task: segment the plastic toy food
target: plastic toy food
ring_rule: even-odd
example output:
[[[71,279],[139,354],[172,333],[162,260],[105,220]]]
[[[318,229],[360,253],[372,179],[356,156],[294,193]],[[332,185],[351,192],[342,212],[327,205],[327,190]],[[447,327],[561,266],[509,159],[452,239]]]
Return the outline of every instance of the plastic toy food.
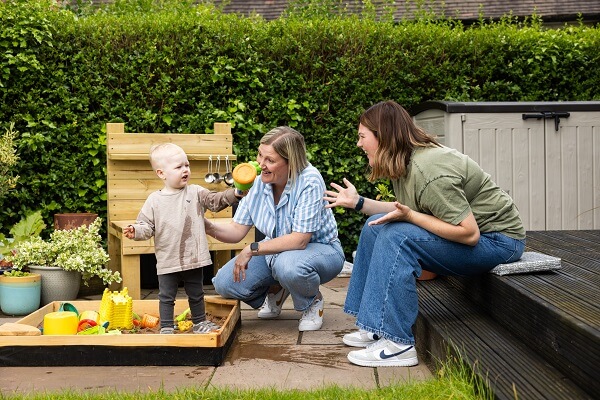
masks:
[[[259,165],[256,161],[250,161],[250,162],[238,164],[233,171],[234,186],[238,189],[243,191],[247,190],[251,188],[257,175],[261,174],[261,169]]]
[[[177,321],[178,329],[181,332],[185,332],[189,330],[193,327],[193,322],[189,320],[185,320],[185,321]]]
[[[155,316],[148,314],[144,314],[142,318],[141,325],[144,328],[153,328],[157,326],[159,322],[159,318]]]
[[[80,332],[93,327],[97,326],[97,322],[91,319],[81,319],[79,322],[77,332]]]

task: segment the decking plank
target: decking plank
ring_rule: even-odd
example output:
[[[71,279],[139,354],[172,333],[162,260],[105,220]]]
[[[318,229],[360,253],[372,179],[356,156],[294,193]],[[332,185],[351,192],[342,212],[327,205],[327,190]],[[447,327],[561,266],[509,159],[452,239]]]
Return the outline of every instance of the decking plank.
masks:
[[[570,275],[583,279],[587,282],[600,287],[600,258],[593,259],[589,257],[583,256],[571,250],[560,248],[559,243],[549,244],[535,239],[527,238],[527,251],[534,251],[550,255],[561,258],[561,264]],[[575,269],[569,269],[569,265],[575,265]]]
[[[513,383],[520,398],[554,398],[558,399],[591,398],[560,372],[550,365],[517,337],[509,332],[480,311],[464,297],[456,295],[450,284],[443,279],[432,281],[419,283],[420,313],[420,329],[435,329],[437,334],[446,342],[452,343],[463,352],[462,356],[479,371],[480,376],[487,377],[490,385],[499,399],[513,399]],[[443,358],[445,354],[435,354]]]
[[[583,232],[560,231],[549,234],[545,232],[528,232],[528,250],[534,250],[562,258],[563,269],[551,272],[500,276],[489,274],[472,279],[448,278],[454,287],[520,338],[525,343],[545,357],[582,387],[589,389],[591,393],[600,393],[600,378],[597,366],[600,362],[600,292],[598,288],[599,254],[587,253],[598,246],[594,240],[600,243],[600,235]],[[582,249],[581,254],[575,252]]]
[[[599,381],[592,375],[596,369],[593,365],[598,365],[599,343],[598,332],[589,325],[550,303],[541,300],[536,293],[510,279],[491,275],[486,277],[469,279],[461,278],[447,278],[465,297],[515,335],[529,347],[542,355],[560,370],[572,377],[574,381],[583,386],[598,388]]]
[[[531,238],[548,244],[549,246],[545,247],[546,254],[553,255],[554,250],[559,249],[568,250],[574,254],[593,260],[597,260],[600,253],[600,243],[594,242],[593,240],[585,239],[575,235],[570,234],[570,231],[559,231],[535,232],[527,231],[527,239]]]

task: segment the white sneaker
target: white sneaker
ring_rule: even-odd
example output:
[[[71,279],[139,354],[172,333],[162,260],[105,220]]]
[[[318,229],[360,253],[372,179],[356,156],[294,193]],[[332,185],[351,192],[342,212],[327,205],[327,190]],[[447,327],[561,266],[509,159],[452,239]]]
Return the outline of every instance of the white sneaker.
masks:
[[[302,316],[299,322],[299,331],[313,331],[318,330],[321,328],[323,321],[323,311],[324,305],[322,297],[321,299],[315,299],[309,308],[303,312]]]
[[[381,338],[376,334],[360,329],[360,330],[347,334],[343,336],[343,343],[349,346],[356,347],[365,347],[378,341]]]
[[[413,366],[418,364],[418,361],[416,349],[411,345],[403,345],[395,343],[387,339],[383,338],[373,344],[369,345],[366,349],[351,351],[347,357],[350,362],[357,365],[369,367],[404,366]]]
[[[353,268],[353,264],[348,262],[349,261],[345,261],[342,269],[338,274],[337,276],[340,277],[350,277],[352,273]]]
[[[284,303],[288,296],[291,295],[289,291],[282,287],[283,288],[276,293],[268,293],[264,303],[258,313],[258,318],[267,319],[277,318],[280,314]]]

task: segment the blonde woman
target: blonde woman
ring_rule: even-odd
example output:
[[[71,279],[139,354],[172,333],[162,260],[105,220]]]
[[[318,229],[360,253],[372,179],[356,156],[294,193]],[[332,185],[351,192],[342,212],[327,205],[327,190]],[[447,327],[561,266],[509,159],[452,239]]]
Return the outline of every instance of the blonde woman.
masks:
[[[326,203],[323,198],[325,186],[322,176],[307,160],[304,137],[291,127],[281,126],[270,131],[262,137],[258,150],[257,160],[262,170],[245,198],[241,200],[231,224],[213,224],[206,220],[208,234],[223,242],[239,242],[253,226],[265,235],[265,239],[247,246],[233,259],[220,269],[213,279],[214,288],[222,297],[240,299],[255,309],[261,307],[257,317],[267,319],[279,317],[284,300],[291,294],[295,310],[302,312],[299,324],[299,331],[319,330],[323,323],[323,297],[318,287],[337,276],[344,264],[344,256],[332,210],[325,208]]]

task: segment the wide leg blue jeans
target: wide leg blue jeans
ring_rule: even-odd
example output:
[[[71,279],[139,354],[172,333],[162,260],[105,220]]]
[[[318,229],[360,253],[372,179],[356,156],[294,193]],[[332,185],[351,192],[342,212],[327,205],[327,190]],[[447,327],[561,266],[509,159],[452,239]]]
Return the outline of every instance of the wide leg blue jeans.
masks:
[[[302,311],[308,309],[319,292],[320,284],[325,283],[336,277],[343,267],[344,261],[344,254],[340,241],[336,239],[329,244],[315,243],[309,243],[304,250],[295,250],[287,251],[271,256],[253,256],[249,262],[245,280],[240,282],[234,282],[233,273],[235,258],[226,263],[218,272],[212,281],[217,293],[226,298],[231,298],[243,301],[255,309],[263,305],[269,287],[278,283],[289,291],[293,301],[295,310]]]
[[[423,269],[442,275],[463,276],[473,276],[486,273],[498,264],[517,261],[521,256],[525,246],[525,240],[518,240],[499,233],[489,233],[481,234],[478,244],[474,246],[465,245],[444,239],[410,223],[398,222],[369,226],[368,222],[384,215],[380,214],[369,217],[361,232],[344,309],[346,313],[357,317],[356,326],[397,343],[414,345],[412,326],[416,320],[418,309],[418,300],[416,288],[416,278],[420,276]]]

